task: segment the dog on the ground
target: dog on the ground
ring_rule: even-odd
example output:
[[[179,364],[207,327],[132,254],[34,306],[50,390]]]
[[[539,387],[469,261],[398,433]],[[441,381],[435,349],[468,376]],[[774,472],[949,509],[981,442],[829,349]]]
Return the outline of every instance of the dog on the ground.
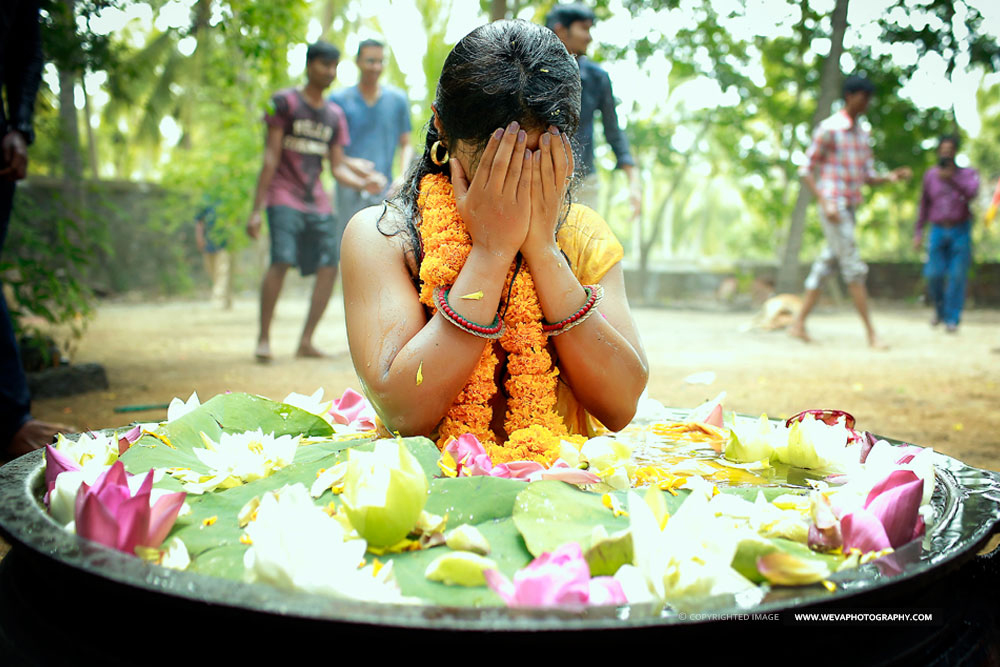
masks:
[[[740,328],[742,332],[756,329],[768,331],[772,331],[788,327],[798,316],[802,307],[802,300],[800,296],[792,294],[780,294],[768,298],[749,323]]]

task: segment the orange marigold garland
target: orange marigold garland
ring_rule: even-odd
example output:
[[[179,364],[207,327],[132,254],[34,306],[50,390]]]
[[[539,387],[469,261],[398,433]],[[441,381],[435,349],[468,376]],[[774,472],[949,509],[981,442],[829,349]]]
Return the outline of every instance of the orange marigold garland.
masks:
[[[508,354],[507,407],[504,425],[509,438],[506,445],[498,444],[490,427],[492,412],[488,402],[498,391],[493,378],[498,360],[492,344],[487,345],[474,371],[439,425],[438,447],[442,447],[452,437],[471,432],[482,442],[495,463],[528,459],[550,464],[558,457],[559,439],[568,433],[564,423],[555,410],[558,373],[546,348],[547,335],[542,328],[542,312],[530,272],[525,265],[513,278],[513,265],[507,275],[510,297],[503,320],[507,328],[499,343]],[[434,310],[434,290],[440,286],[451,287],[472,250],[472,241],[458,212],[451,183],[444,174],[429,174],[422,179],[418,203],[421,213],[419,227],[424,253],[419,275],[422,283],[420,301]]]

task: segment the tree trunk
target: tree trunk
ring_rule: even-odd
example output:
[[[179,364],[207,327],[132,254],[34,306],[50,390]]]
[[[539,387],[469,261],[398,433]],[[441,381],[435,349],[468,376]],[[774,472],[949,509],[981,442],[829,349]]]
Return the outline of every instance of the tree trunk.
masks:
[[[62,175],[68,180],[78,183],[82,180],[82,161],[80,151],[80,143],[78,114],[75,105],[75,90],[76,74],[61,68],[58,73],[60,89],[59,98],[59,110],[61,143]]]
[[[507,5],[506,0],[492,0],[491,4],[490,21],[502,20],[506,18],[507,10]]]
[[[95,181],[100,178],[95,135],[93,129],[91,107],[89,94],[87,90],[84,75],[81,79],[81,83],[84,99],[85,127],[87,136],[89,167],[91,176]]]
[[[841,83],[840,59],[843,52],[843,42],[847,24],[848,0],[837,0],[831,17],[832,21],[831,50],[825,62],[821,78],[821,91],[811,126],[812,130],[824,119],[829,116],[833,101],[839,96]],[[800,184],[798,193],[776,283],[776,291],[779,293],[800,291],[799,269],[799,257],[806,214],[811,198],[811,194],[808,189]]]

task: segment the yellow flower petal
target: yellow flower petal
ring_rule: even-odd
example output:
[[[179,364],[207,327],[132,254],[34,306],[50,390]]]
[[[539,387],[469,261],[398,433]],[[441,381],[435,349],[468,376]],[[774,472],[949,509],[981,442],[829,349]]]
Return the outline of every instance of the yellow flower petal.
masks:
[[[416,384],[417,386],[421,385],[423,381],[422,366],[422,360],[418,367],[416,377]]]
[[[484,296],[484,291],[480,290],[473,293],[466,294],[461,296],[460,298],[466,300],[481,300]]]

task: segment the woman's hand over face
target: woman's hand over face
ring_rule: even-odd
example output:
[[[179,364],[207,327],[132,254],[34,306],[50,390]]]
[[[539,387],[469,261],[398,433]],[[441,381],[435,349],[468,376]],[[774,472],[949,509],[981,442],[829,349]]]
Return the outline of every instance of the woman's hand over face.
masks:
[[[460,162],[454,158],[450,161],[451,175],[458,211],[464,221],[475,246],[479,246],[497,256],[512,259],[521,247],[528,232],[531,207],[531,154],[525,147],[526,135],[515,120],[504,130],[499,128],[490,138],[471,183],[470,184]]]
[[[565,196],[574,168],[574,160],[569,139],[552,125],[539,139],[539,149],[533,153],[531,163],[531,199],[530,226],[521,250],[526,256],[543,251],[555,245],[555,232],[561,209],[565,200]]]

